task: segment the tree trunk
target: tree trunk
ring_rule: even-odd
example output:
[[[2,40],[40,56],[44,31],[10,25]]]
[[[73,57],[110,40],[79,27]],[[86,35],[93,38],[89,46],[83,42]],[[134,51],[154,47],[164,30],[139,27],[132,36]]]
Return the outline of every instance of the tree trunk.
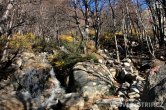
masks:
[[[12,9],[13,5],[12,5],[12,2],[13,0],[11,0],[11,2],[8,4],[6,11],[2,17],[2,19],[0,20],[1,23],[2,21],[6,20],[9,17],[9,12]],[[6,57],[7,57],[7,48],[9,44],[9,41],[6,42],[2,55],[2,57],[1,60],[2,62],[6,60]],[[13,25],[13,16],[14,16],[14,13],[12,14],[11,19],[7,28],[11,31],[13,30],[10,30],[12,28],[12,25]],[[7,40],[9,40],[11,36],[12,33],[9,32],[7,30],[6,35],[7,35]],[[1,20],[3,20],[1,21]]]
[[[115,30],[116,24],[115,13],[110,1],[111,0],[109,0],[109,4],[112,12],[113,24],[114,29],[113,32],[114,37],[115,41],[116,53],[117,57],[117,61],[120,62],[119,52],[118,47],[116,33],[115,35],[116,31],[116,28]]]

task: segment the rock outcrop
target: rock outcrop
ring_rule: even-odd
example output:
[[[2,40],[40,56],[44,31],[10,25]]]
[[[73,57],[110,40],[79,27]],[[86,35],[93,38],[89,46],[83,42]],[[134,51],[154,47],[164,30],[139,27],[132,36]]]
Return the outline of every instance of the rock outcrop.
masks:
[[[73,82],[68,86],[72,88],[71,89],[70,93],[66,93],[68,88],[63,88],[57,78],[53,68],[46,59],[46,54],[35,55],[32,53],[24,52],[13,62],[12,66],[16,71],[7,78],[7,79],[0,81],[0,94],[3,94],[0,97],[0,109],[5,110],[11,110],[12,108],[15,110],[22,110],[26,109],[41,110],[80,110],[84,109],[101,110],[119,110],[123,109],[132,110],[139,110],[140,106],[140,97],[142,94],[145,79],[141,77],[138,70],[134,66],[131,60],[128,57],[120,62],[118,62],[110,57],[110,56],[105,54],[103,50],[98,53],[103,57],[96,63],[93,61],[89,61],[79,62],[72,68],[74,73],[70,73],[71,75],[68,80]],[[147,97],[150,99],[155,98],[152,101],[156,100],[165,101],[165,88],[164,90],[166,77],[162,77],[166,68],[166,67],[161,67],[159,73],[150,75],[147,84],[149,84],[146,89]],[[151,72],[157,72],[158,68],[157,69]],[[152,95],[153,97],[149,96]]]
[[[0,93],[4,95],[3,96],[0,101],[0,108],[4,108],[4,110],[9,110],[7,109],[13,108],[13,110],[36,109],[48,108],[52,106],[52,105],[56,105],[58,101],[57,100],[61,98],[64,92],[64,91],[60,86],[60,82],[56,79],[54,71],[52,67],[43,57],[34,55],[33,53],[23,52],[16,60],[12,65],[17,70],[12,74],[10,75],[7,80],[4,80],[0,82],[0,88],[1,86]]]
[[[166,73],[165,75],[166,71],[166,65],[162,66],[162,64],[159,69],[158,67],[156,71],[151,71],[151,73],[150,73],[148,78],[147,79],[143,94],[142,95],[142,102],[149,103],[150,106],[146,107],[148,106],[144,106],[140,109],[142,110],[146,109],[147,110],[166,110]],[[159,66],[158,64],[157,66]],[[153,69],[155,69],[154,67]]]
[[[110,77],[110,81],[111,83],[111,78],[114,78],[111,76],[108,76],[112,74],[109,74],[109,71],[107,67],[103,65],[101,66],[102,65],[94,65],[93,63],[87,62],[80,62],[78,63],[77,63],[73,69],[74,69],[74,72],[75,86],[77,90],[78,91],[82,93],[83,97],[87,97],[88,99],[92,99],[96,97],[98,95],[103,95],[109,92],[109,89],[111,85],[110,85],[106,82],[103,80],[101,79],[106,76],[107,76],[109,80],[109,77]],[[102,67],[103,66],[103,69]]]
[[[104,110],[108,109],[113,110],[117,110],[121,108],[125,108],[131,110],[136,109],[134,110],[139,110],[140,104],[140,96],[143,90],[144,82],[145,84],[145,79],[141,76],[132,63],[133,62],[129,59],[125,59],[121,62],[116,62],[116,60],[111,59],[107,59],[110,57],[103,57],[106,59],[101,59],[105,61],[100,61],[97,63],[91,62],[80,62],[75,65],[73,69],[74,70],[73,74],[75,82],[75,87],[77,92],[82,93],[82,97],[86,100],[86,99],[91,100],[93,104],[88,107],[91,109],[96,108],[94,109],[100,110]],[[85,106],[86,105],[87,101],[85,101]],[[108,97],[111,96],[113,97]]]

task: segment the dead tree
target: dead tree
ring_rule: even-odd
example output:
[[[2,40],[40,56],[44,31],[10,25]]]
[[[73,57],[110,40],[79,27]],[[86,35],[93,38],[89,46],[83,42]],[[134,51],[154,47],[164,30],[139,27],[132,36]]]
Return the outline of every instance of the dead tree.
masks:
[[[118,30],[114,30],[116,29],[116,23],[115,12],[111,3],[111,0],[109,0],[109,5],[111,9],[112,13],[113,25],[113,30],[114,28],[113,33],[115,42],[116,52],[117,57],[117,61],[120,62],[119,52],[118,47],[117,41],[116,32]]]
[[[94,1],[90,4],[89,5],[90,8],[91,6],[90,10],[91,14],[90,12],[90,18],[92,21],[92,26],[95,31],[95,46],[97,50],[99,47],[100,41],[101,29],[103,22],[103,17],[105,17],[104,12],[104,7],[106,3],[107,0],[103,0],[102,2],[99,0],[92,0]],[[94,3],[94,7],[93,5]]]
[[[6,21],[7,22],[10,15],[10,11],[12,10],[14,1],[12,0],[10,0],[7,6],[5,11],[0,19],[0,30],[1,34],[0,32],[1,36],[4,32],[4,28],[3,30],[2,25],[5,25]],[[6,49],[8,46],[9,42],[7,42],[4,48],[2,55],[1,61],[4,61],[6,57],[7,51],[7,49]],[[10,20],[8,27],[11,28],[13,23],[11,18],[11,22]],[[7,36],[8,41],[10,38],[11,33],[9,33],[9,30],[7,34],[6,32]]]
[[[150,36],[149,36],[147,31],[144,25],[140,10],[138,9],[140,9],[138,0],[137,1],[137,8],[136,13],[138,20],[138,28],[139,28],[143,41],[145,38],[147,45],[148,49],[150,53],[152,56],[152,57],[156,57],[155,56],[154,52],[155,53],[154,51],[153,44],[152,44]]]
[[[73,17],[75,20],[77,26],[80,32],[81,36],[81,41],[80,46],[82,45],[84,49],[84,53],[86,54],[87,53],[87,49],[86,46],[87,42],[89,39],[89,26],[90,28],[89,23],[89,12],[90,14],[89,7],[89,2],[90,4],[91,0],[82,0],[84,1],[80,0],[82,1],[78,0],[72,0],[72,2],[74,9],[74,17]],[[81,15],[83,18],[84,23],[82,27],[82,24],[80,22],[81,19],[80,18]],[[79,14],[78,16],[78,11],[82,13],[82,15]],[[85,9],[82,8],[85,7]]]
[[[160,1],[156,0],[146,0],[146,2],[148,6],[151,13],[152,21],[153,31],[154,35],[157,39],[159,44],[159,46],[161,49],[164,45],[164,41],[165,33],[164,29],[165,31],[165,25],[164,27],[165,23],[165,16],[162,15],[166,15],[166,6],[165,8],[166,4],[166,1],[164,0],[158,0]]]

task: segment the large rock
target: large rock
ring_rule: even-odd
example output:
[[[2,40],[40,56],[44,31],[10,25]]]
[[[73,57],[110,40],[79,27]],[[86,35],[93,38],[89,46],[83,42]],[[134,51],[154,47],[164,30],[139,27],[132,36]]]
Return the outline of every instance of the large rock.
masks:
[[[109,92],[109,90],[110,86],[102,79],[95,75],[99,74],[97,75],[102,74],[106,76],[104,77],[112,77],[108,75],[111,75],[106,71],[110,71],[105,67],[106,68],[99,68],[101,67],[87,62],[83,62],[81,63],[76,64],[74,68],[74,72],[73,75],[74,73],[75,84],[77,91],[83,92],[82,93],[83,97],[85,97],[91,99],[95,98],[98,95],[104,95],[104,94]]]
[[[118,98],[114,97],[116,98],[103,99],[99,100],[96,101],[96,105],[98,106],[99,110],[119,110],[119,107],[122,107],[124,99],[122,98]]]
[[[0,99],[0,110],[25,110],[25,106],[23,104],[20,100],[18,100],[16,96],[14,96],[7,94],[1,94]]]
[[[63,109],[68,110],[82,110],[84,106],[84,98],[79,95],[81,94],[77,93],[68,93],[67,95],[66,93],[61,101],[64,105],[63,104]]]
[[[161,66],[159,70],[155,73],[151,73],[147,79],[146,85],[145,86],[144,91],[142,95],[142,102],[147,102],[152,105],[151,105],[148,107],[144,107],[146,106],[141,107],[142,110],[146,109],[147,110],[166,110],[166,65],[162,66]],[[154,105],[153,107],[153,103]]]
[[[25,109],[36,109],[49,108],[49,106],[55,105],[58,103],[57,99],[60,99],[64,93],[64,90],[60,87],[60,82],[56,79],[54,71],[52,67],[47,61],[45,58],[40,55],[34,55],[33,53],[23,52],[17,60],[11,65],[16,68],[16,70],[10,77],[10,79],[6,80],[0,82],[0,93],[6,93],[4,94],[5,96],[4,97],[12,96],[12,98],[3,99],[5,100],[7,105],[4,105],[2,101],[0,100],[1,105],[0,106],[2,108],[8,106],[8,103],[14,107],[15,107],[12,100],[16,100],[16,105],[18,101],[20,108],[21,106],[20,102],[21,103],[25,106]],[[17,110],[23,110],[21,109],[17,108],[19,109]]]
[[[135,99],[131,99],[125,100],[124,98],[120,97],[111,97],[107,99],[101,99],[96,101],[95,103],[98,108],[98,110],[139,110],[140,104],[140,102],[139,101]]]
[[[129,109],[127,110],[139,110],[140,106],[141,105],[139,100],[133,99],[128,99],[128,101],[123,105],[127,106],[125,107]]]

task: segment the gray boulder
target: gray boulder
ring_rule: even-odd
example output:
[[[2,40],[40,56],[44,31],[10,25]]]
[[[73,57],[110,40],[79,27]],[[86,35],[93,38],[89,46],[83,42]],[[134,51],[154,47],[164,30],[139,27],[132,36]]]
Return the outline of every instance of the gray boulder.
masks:
[[[104,99],[98,100],[95,102],[99,109],[100,110],[119,110],[119,108],[123,106],[124,99],[122,98],[118,98],[114,97],[116,98]]]
[[[141,110],[166,110],[166,65],[160,67],[159,71],[155,72],[157,73],[150,74],[148,78],[147,77],[146,85],[145,85],[143,93],[141,97],[143,103],[144,103],[141,108]],[[145,103],[149,103],[150,106],[145,106]]]
[[[108,77],[109,74],[104,74],[108,72],[104,72],[104,71],[108,71],[102,68],[98,69],[100,68],[96,65],[90,63],[82,62],[81,64],[81,62],[79,63],[75,65],[73,75],[74,73],[75,86],[77,90],[77,91],[82,93],[83,97],[85,97],[89,99],[93,99],[94,98],[98,95],[104,95],[104,94],[109,92],[109,90],[110,86],[107,83],[97,76],[94,76],[98,74],[104,75]],[[85,64],[85,63],[86,63],[86,67]],[[100,73],[95,73],[98,72]]]
[[[54,71],[52,67],[43,57],[32,54],[34,53],[23,52],[13,65],[16,67],[16,71],[6,80],[2,80],[0,83],[0,94],[4,97],[0,97],[0,105],[0,109],[4,108],[9,106],[14,109],[10,109],[11,110],[35,109],[35,110],[44,108],[48,108],[53,105],[55,105],[58,103],[58,99],[61,99],[64,93],[65,92],[63,88],[61,88],[60,83],[55,76],[55,75]],[[14,104],[15,106],[18,102],[20,107],[15,107]],[[8,109],[4,109],[4,110],[8,110]]]

